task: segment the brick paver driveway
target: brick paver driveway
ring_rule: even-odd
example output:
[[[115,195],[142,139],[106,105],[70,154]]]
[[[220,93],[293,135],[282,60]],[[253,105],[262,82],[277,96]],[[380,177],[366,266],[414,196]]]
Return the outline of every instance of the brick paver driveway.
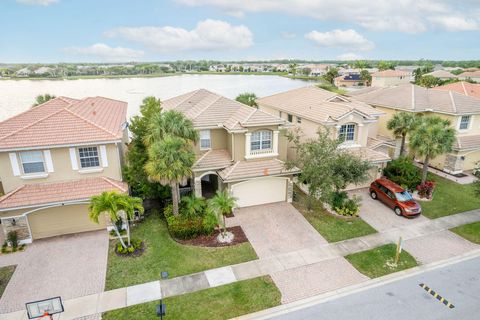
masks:
[[[57,296],[61,296],[64,300],[100,292],[104,290],[108,251],[108,235],[106,231],[98,231],[50,238],[36,241],[27,247],[26,252],[0,256],[0,266],[17,264],[17,268],[8,285],[0,301],[0,313],[12,312],[25,308],[25,302]]]

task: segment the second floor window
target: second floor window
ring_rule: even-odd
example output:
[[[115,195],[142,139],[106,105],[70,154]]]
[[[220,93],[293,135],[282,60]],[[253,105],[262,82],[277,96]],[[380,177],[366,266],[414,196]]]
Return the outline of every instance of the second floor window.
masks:
[[[340,127],[339,133],[339,137],[338,137],[340,141],[345,142],[354,141],[355,137],[355,124],[345,124]]]
[[[24,152],[21,152],[20,155],[23,171],[26,174],[37,173],[41,173],[45,172],[45,168],[44,163],[43,156],[41,151],[28,151]]]
[[[100,167],[100,164],[97,147],[83,147],[78,149],[79,151],[79,155],[81,169],[82,168]]]
[[[470,120],[471,116],[469,115],[465,115],[467,116],[462,116],[460,122],[459,129],[462,130],[467,130],[469,128]]]
[[[287,115],[287,119],[289,122],[293,122],[293,116],[290,114]]]
[[[210,130],[201,130],[200,133],[200,149],[210,149],[211,147],[211,141],[210,134]]]
[[[259,131],[252,133],[251,138],[251,149],[252,151],[259,150],[267,150],[272,149],[272,132],[267,130],[263,131]]]

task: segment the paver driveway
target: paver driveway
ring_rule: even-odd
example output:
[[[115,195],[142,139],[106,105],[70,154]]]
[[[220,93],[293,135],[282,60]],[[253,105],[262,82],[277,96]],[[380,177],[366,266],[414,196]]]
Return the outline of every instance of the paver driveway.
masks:
[[[104,230],[57,237],[36,241],[27,247],[25,252],[8,255],[0,257],[0,266],[17,264],[17,268],[8,285],[0,301],[0,313],[13,312],[24,308],[26,302],[57,296],[68,299],[100,292],[104,290],[108,251],[108,233]]]

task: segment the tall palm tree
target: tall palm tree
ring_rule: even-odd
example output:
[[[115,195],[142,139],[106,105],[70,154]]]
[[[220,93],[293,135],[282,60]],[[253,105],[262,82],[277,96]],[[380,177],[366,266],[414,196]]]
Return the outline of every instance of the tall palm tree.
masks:
[[[255,93],[246,92],[238,95],[235,100],[251,107],[258,107],[258,105],[256,101],[258,99]]]
[[[53,95],[46,93],[48,94],[38,95],[35,99],[35,103],[31,106],[34,107],[35,107],[44,103],[50,100],[55,98],[55,95]]]
[[[387,123],[387,128],[393,131],[394,135],[401,137],[400,156],[404,155],[405,147],[405,143],[407,134],[412,132],[418,124],[418,119],[413,113],[403,112],[399,112],[394,115]]]
[[[163,139],[155,142],[149,146],[148,151],[149,159],[145,165],[145,169],[150,179],[154,181],[159,182],[163,185],[170,185],[172,192],[173,211],[174,215],[178,215],[179,211],[179,183],[185,184],[188,178],[192,176],[192,169],[195,159],[195,154],[192,145],[185,139],[178,137],[168,135]]]
[[[89,218],[96,223],[99,223],[99,218],[101,214],[105,214],[109,216],[116,234],[122,246],[127,249],[127,247],[122,238],[118,229],[116,222],[125,220],[127,228],[128,248],[130,245],[130,237],[129,222],[134,216],[135,209],[142,213],[145,211],[142,205],[142,200],[139,198],[131,197],[126,194],[111,191],[109,192],[104,192],[91,198],[91,202],[89,208]]]
[[[424,117],[413,132],[412,132],[410,140],[410,145],[416,152],[416,153],[424,158],[422,177],[422,184],[426,181],[428,170],[428,165],[430,160],[440,155],[451,151],[455,140],[455,132],[449,120],[445,120],[437,116],[433,116],[429,117]]]
[[[209,202],[210,207],[219,215],[222,215],[223,219],[223,233],[225,236],[226,230],[226,225],[225,216],[231,213],[233,209],[236,205],[237,198],[229,195],[226,189],[222,191],[218,190],[213,198]]]
[[[194,128],[192,121],[184,116],[182,113],[175,110],[170,110],[168,111],[154,114],[150,120],[148,129],[149,133],[146,137],[146,145],[152,144],[155,141],[163,140],[168,135],[181,138],[194,143],[199,139],[199,134]]]

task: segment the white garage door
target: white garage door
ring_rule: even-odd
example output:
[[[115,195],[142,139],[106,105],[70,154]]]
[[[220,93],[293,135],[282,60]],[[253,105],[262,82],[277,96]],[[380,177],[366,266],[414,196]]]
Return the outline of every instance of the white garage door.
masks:
[[[267,178],[261,178],[239,183],[232,186],[232,195],[237,198],[237,204],[239,207],[243,207],[263,204],[275,202],[285,201],[287,192],[287,178],[275,177],[271,177]]]

